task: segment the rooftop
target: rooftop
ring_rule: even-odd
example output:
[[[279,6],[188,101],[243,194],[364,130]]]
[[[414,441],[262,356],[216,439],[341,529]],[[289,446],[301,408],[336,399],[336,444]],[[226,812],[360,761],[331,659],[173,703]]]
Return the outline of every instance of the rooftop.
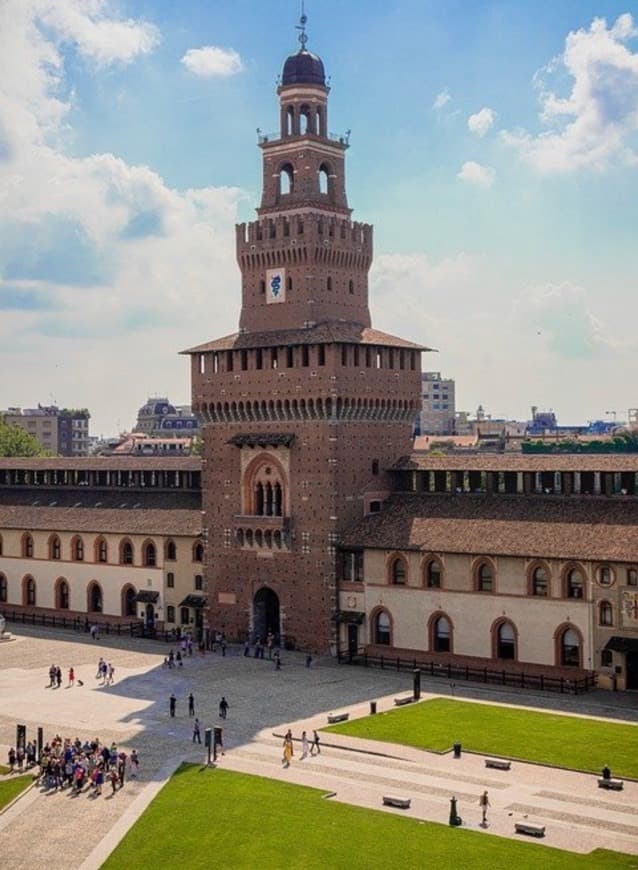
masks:
[[[0,504],[0,529],[34,530],[99,533],[189,536],[198,536],[202,530],[202,515],[200,510],[121,509],[45,507],[6,505]]]
[[[514,472],[561,471],[617,471],[638,472],[638,454],[623,453],[607,454],[584,453],[545,454],[493,453],[471,454],[452,454],[441,456],[414,452],[410,456],[402,458],[392,467],[396,470],[453,471],[510,471]],[[430,440],[436,440],[436,436],[430,436]]]

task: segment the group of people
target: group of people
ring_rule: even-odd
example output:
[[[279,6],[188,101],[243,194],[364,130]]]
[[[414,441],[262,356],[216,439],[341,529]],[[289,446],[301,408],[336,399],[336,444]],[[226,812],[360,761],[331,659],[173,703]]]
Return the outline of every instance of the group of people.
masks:
[[[301,753],[300,760],[304,760],[309,756],[317,755],[321,753],[320,744],[320,739],[317,731],[313,729],[313,735],[312,740],[309,740],[306,730],[303,730],[301,737]],[[294,753],[293,738],[291,729],[288,729],[285,735],[283,743],[283,752],[282,763],[285,768],[290,766]]]
[[[92,790],[95,797],[101,795],[103,785],[110,783],[113,793],[122,788],[127,777],[136,778],[139,774],[140,763],[137,751],[133,748],[129,756],[114,743],[109,746],[97,739],[82,742],[79,738],[73,740],[56,735],[54,739],[44,745],[39,762],[40,770],[37,780],[47,788],[55,790],[70,788],[75,795],[84,790]],[[35,744],[30,741],[25,748],[9,749],[9,765],[12,772],[16,768],[21,771],[26,760],[27,770],[37,764],[37,752]]]
[[[100,657],[97,668],[96,679],[102,679],[102,685],[111,685],[114,680],[115,667],[110,663],[107,663],[106,660]]]

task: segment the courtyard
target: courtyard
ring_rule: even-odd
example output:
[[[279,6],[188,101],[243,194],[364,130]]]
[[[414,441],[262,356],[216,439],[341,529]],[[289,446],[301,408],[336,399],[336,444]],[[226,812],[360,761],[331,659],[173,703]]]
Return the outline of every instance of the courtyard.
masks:
[[[283,653],[280,672],[271,661],[244,657],[240,649],[229,648],[228,653],[186,657],[183,666],[168,669],[163,664],[170,647],[146,641],[105,638],[95,643],[87,634],[21,629],[15,640],[0,647],[0,760],[15,740],[15,723],[26,724],[29,740],[41,726],[47,739],[55,735],[99,739],[140,753],[141,775],[118,792],[98,800],[47,793],[35,786],[0,817],[0,847],[10,867],[99,868],[141,816],[163,787],[195,774],[172,776],[183,761],[190,762],[217,788],[216,772],[256,776],[266,789],[279,786],[311,788],[313,797],[299,797],[299,802],[319,800],[317,818],[330,805],[326,823],[337,830],[361,818],[361,825],[405,825],[428,821],[447,825],[450,797],[455,794],[464,823],[462,831],[426,825],[445,853],[447,837],[472,829],[486,849],[524,847],[522,854],[552,847],[586,854],[600,849],[638,855],[638,783],[626,781],[623,794],[601,793],[592,775],[562,770],[548,772],[538,765],[519,763],[508,773],[485,770],[481,756],[464,752],[462,759],[402,744],[322,731],[322,755],[301,761],[298,740],[302,731],[326,726],[327,712],[347,710],[354,724],[369,712],[369,701],[377,700],[380,712],[393,709],[393,697],[410,689],[408,675],[338,666],[331,660],[317,660],[307,669],[300,654]],[[470,684],[455,687],[436,680],[424,683],[424,700],[445,694],[485,701],[552,708],[558,712],[587,714],[606,719],[635,720],[635,699],[598,691],[582,697],[544,696],[489,690]],[[202,729],[219,724],[218,703],[223,694],[230,705],[228,719],[222,723],[225,754],[214,769],[204,769],[206,750],[192,743],[192,719],[187,714],[187,696],[192,691]],[[277,841],[294,793],[288,792],[277,802],[279,814],[263,815],[245,801],[246,820],[237,824],[267,832]],[[544,845],[513,843],[513,821],[528,816],[548,825]],[[408,792],[413,801],[403,820],[389,821],[402,811],[379,812],[383,792]],[[287,770],[281,766],[281,741],[290,726],[296,739],[294,764]],[[481,830],[478,795],[489,787],[492,806],[488,830]],[[114,685],[104,686],[95,676],[100,656],[115,667]],[[603,865],[592,854],[590,866],[633,866],[634,859],[606,855]],[[48,689],[48,669],[54,662],[63,669],[62,688]],[[165,828],[172,838],[179,824],[174,812]],[[68,668],[74,666],[77,684],[67,689]],[[176,696],[176,718],[169,717],[170,693]],[[247,789],[242,779],[224,789]],[[614,768],[613,745],[606,760]],[[316,795],[335,795],[327,803]],[[450,743],[457,738],[450,726]]]

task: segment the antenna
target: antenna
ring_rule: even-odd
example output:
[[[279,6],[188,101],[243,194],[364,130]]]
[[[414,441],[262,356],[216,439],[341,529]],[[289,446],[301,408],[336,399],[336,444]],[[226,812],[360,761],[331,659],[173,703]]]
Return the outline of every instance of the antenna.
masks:
[[[307,22],[307,17],[305,13],[305,7],[304,0],[301,0],[301,14],[299,20],[299,25],[296,25],[296,29],[300,31],[298,39],[301,45],[301,51],[305,51],[306,44],[308,40],[308,37],[306,33],[305,26]]]

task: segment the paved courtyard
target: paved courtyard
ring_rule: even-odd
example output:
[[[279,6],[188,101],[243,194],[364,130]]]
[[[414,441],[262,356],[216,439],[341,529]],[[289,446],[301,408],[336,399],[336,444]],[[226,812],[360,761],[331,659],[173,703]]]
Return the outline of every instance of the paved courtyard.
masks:
[[[272,662],[243,657],[239,650],[184,659],[184,667],[168,670],[162,665],[169,647],[142,640],[107,638],[95,643],[86,635],[20,627],[13,642],[0,645],[0,761],[4,761],[18,722],[27,725],[29,739],[41,725],[47,739],[55,735],[99,739],[138,750],[141,761],[141,780],[128,782],[120,792],[100,798],[43,793],[37,786],[0,817],[0,853],[9,868],[96,868],[181,760],[203,761],[205,750],[192,744],[192,723],[187,714],[187,696],[192,690],[202,729],[219,723],[218,701],[225,694],[231,707],[225,723],[223,767],[308,784],[337,794],[334,799],[379,808],[384,791],[406,792],[413,798],[410,815],[446,823],[452,793],[459,799],[459,813],[471,828],[479,829],[478,795],[489,787],[492,806],[489,833],[512,837],[514,821],[528,817],[547,825],[546,844],[585,852],[600,846],[638,854],[638,783],[627,783],[621,795],[598,791],[594,777],[517,763],[509,773],[484,770],[482,758],[465,753],[461,759],[325,734],[322,756],[300,762],[298,753],[289,771],[281,768],[281,735],[290,725],[295,735],[326,723],[326,711],[348,709],[352,716],[368,713],[370,699],[378,700],[380,710],[391,706],[394,695],[410,689],[410,674],[338,666],[331,660],[318,660],[307,670],[300,654],[282,653],[283,669],[277,672]],[[636,696],[596,692],[580,697],[535,695],[423,679],[424,693],[447,694],[636,721]],[[94,677],[100,655],[115,666],[115,683],[106,688]],[[64,672],[61,689],[48,689],[48,667],[58,663]],[[172,692],[178,698],[176,718],[170,718],[168,699]],[[66,689],[69,666],[76,668],[76,686]]]

